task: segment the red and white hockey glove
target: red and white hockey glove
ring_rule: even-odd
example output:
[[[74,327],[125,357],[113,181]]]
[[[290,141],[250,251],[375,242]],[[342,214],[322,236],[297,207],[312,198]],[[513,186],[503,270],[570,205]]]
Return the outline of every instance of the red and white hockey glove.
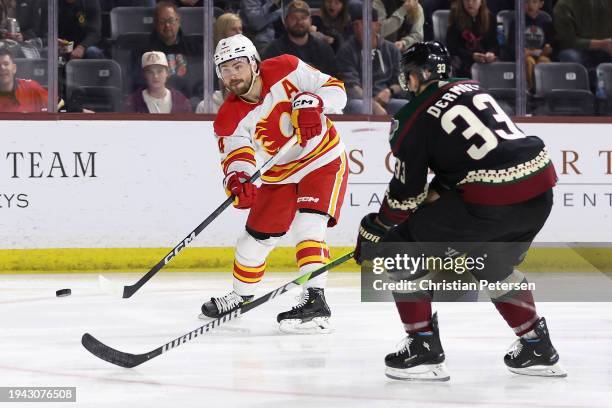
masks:
[[[316,94],[308,92],[301,92],[296,95],[293,101],[292,105],[291,122],[296,131],[298,142],[303,148],[309,140],[319,135],[322,130],[321,115],[323,111],[323,100]]]
[[[249,182],[250,176],[245,172],[231,172],[225,179],[225,184],[226,192],[228,195],[234,195],[235,197],[233,204],[234,207],[240,209],[250,209],[255,202],[257,194],[257,188],[253,183]]]

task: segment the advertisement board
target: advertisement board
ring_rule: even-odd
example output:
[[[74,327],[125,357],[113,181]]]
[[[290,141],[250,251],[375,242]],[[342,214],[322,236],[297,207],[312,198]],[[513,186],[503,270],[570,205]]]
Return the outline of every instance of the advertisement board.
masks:
[[[212,129],[212,122],[132,121],[3,121],[0,154],[0,248],[6,249],[53,248],[140,248],[173,246],[225,200],[217,148]],[[538,135],[545,140],[559,176],[559,184],[555,191],[555,204],[550,218],[537,240],[544,242],[607,242],[612,232],[612,143],[609,124],[521,124],[524,133]],[[353,246],[359,220],[367,213],[377,211],[390,178],[394,162],[388,147],[389,122],[344,122],[335,124],[346,145],[351,173],[340,223],[328,232],[331,246]],[[229,208],[198,237],[193,246],[233,246],[244,225],[247,212]],[[280,245],[292,246],[291,236],[286,236]]]

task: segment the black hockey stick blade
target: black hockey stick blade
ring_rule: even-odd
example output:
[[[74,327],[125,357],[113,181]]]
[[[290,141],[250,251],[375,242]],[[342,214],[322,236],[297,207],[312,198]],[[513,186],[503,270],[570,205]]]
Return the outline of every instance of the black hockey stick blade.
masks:
[[[83,334],[81,341],[84,347],[93,354],[99,358],[116,365],[127,368],[131,368],[139,365],[170,350],[218,327],[223,324],[228,322],[282,294],[297,286],[302,285],[308,281],[341,264],[353,257],[352,251],[315,270],[302,275],[290,282],[254,300],[243,305],[241,308],[222,316],[147,353],[141,354],[133,354],[120,351],[110,347],[101,342],[88,333]]]
[[[185,248],[214,220],[227,208],[231,205],[234,199],[234,196],[230,196],[212,213],[201,223],[183,240],[175,247],[148,272],[132,285],[126,285],[123,289],[123,298],[129,298],[137,291],[160,270],[174,258],[181,251]]]
[[[161,347],[148,353],[137,355],[116,350],[104,344],[88,333],[86,333],[82,336],[81,343],[86,349],[96,356],[104,360],[116,365],[127,368],[131,368],[137,366],[162,353],[162,349]]]
[[[134,284],[124,286],[122,298],[129,298],[177,255],[190,244],[194,241],[197,236],[213,221],[231,205],[235,197],[232,195],[225,200],[218,208],[203,221],[184,239],[176,246],[162,259]],[[264,173],[276,163],[285,154],[297,143],[297,137],[294,135],[291,139],[284,144],[277,153],[266,161],[257,172],[254,173],[249,180],[249,182],[255,182]]]

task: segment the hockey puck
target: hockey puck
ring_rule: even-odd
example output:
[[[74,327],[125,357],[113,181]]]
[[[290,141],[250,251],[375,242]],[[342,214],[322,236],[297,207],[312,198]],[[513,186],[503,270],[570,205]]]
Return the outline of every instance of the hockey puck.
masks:
[[[56,291],[56,296],[59,297],[63,297],[71,295],[71,289],[61,289]]]

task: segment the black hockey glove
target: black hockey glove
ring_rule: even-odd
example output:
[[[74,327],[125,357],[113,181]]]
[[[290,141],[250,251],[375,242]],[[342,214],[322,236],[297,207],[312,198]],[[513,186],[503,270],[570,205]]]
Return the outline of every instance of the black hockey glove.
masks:
[[[378,243],[387,234],[387,229],[386,229],[375,221],[378,214],[376,213],[370,213],[362,218],[359,229],[356,247],[354,253],[354,258],[359,265],[362,261],[361,252],[361,243],[367,242]]]

